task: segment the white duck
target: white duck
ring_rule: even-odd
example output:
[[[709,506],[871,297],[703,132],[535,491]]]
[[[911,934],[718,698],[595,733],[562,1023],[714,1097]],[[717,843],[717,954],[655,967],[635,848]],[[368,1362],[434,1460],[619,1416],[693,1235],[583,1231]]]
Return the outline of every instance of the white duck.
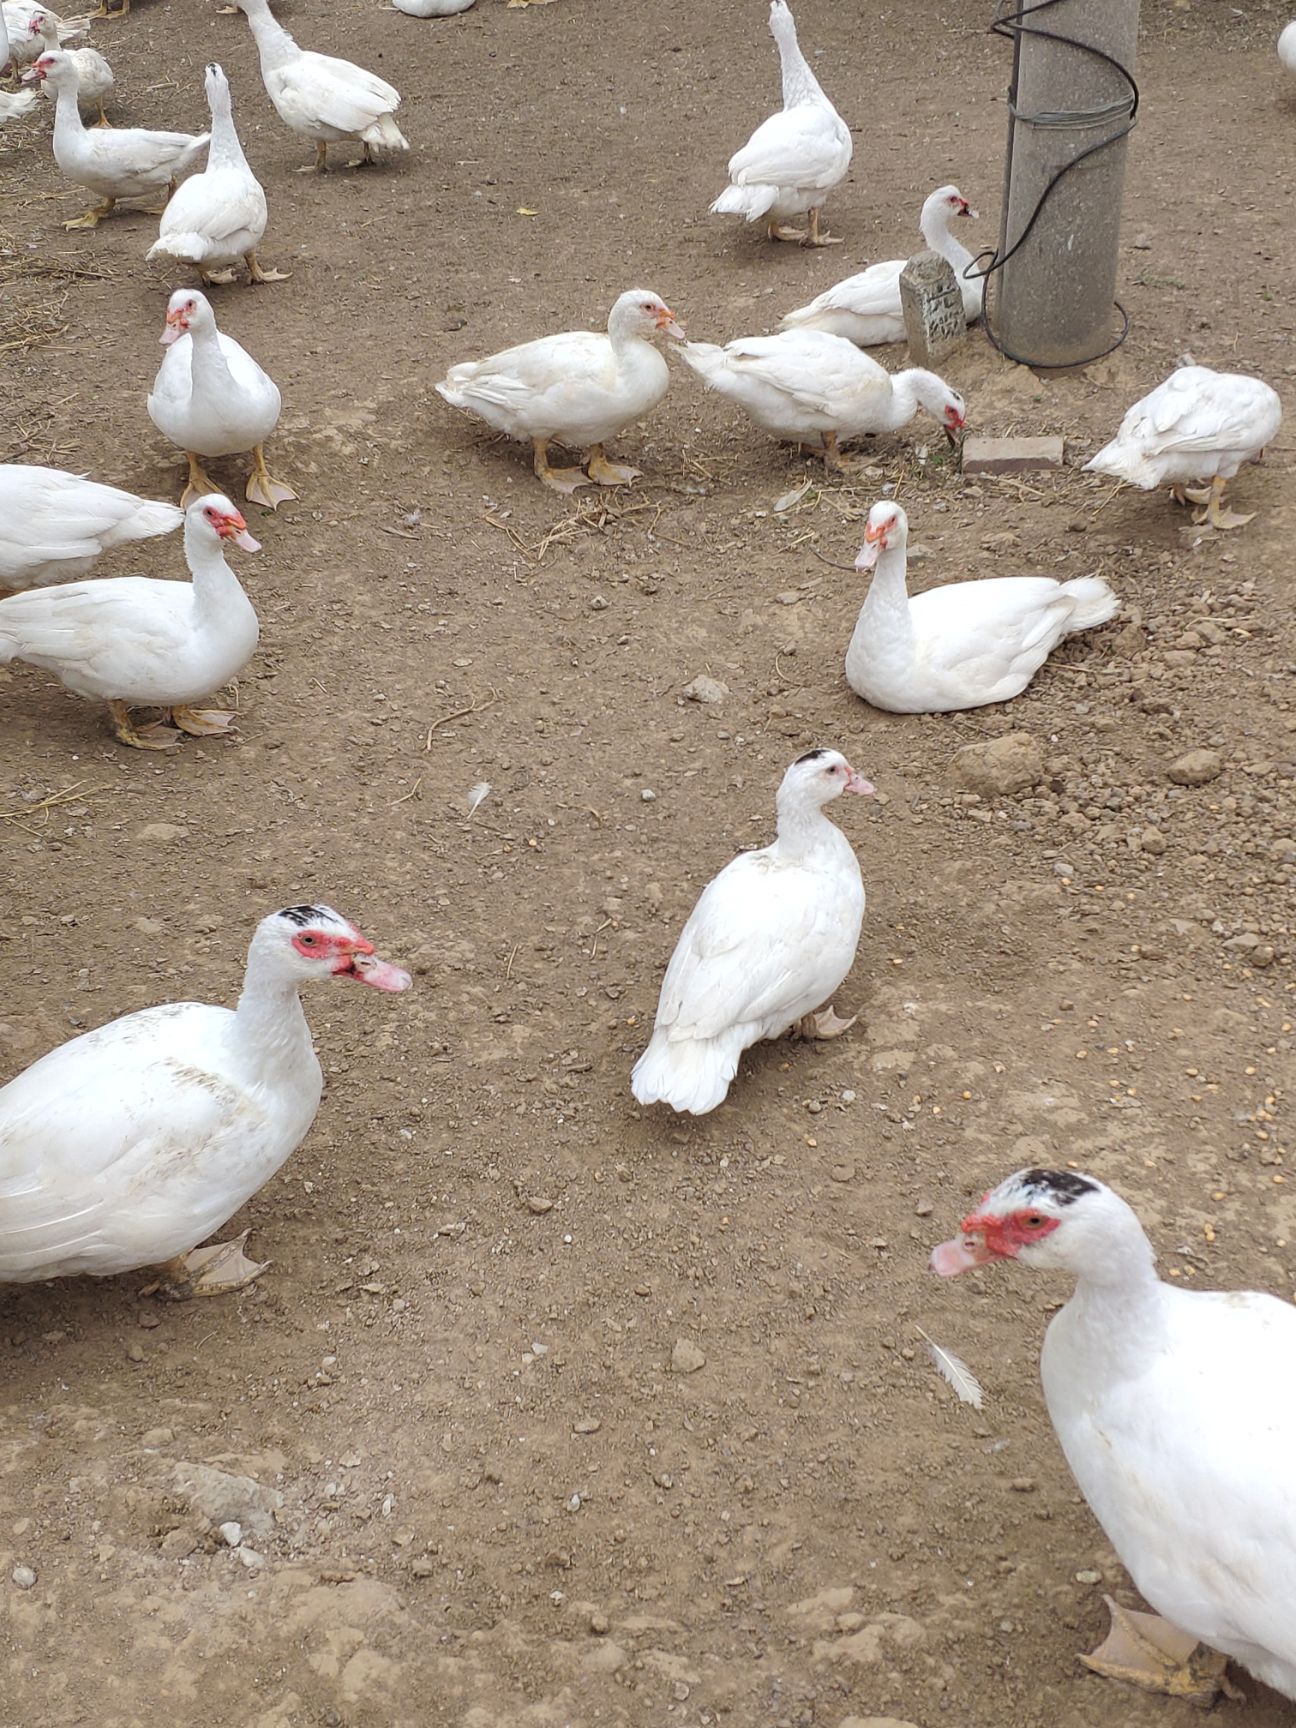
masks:
[[[27,114],[37,101],[37,93],[33,91],[21,91],[11,94],[0,91],[0,125]]]
[[[104,551],[116,545],[171,532],[180,525],[184,514],[172,504],[143,500],[122,489],[59,470],[35,465],[0,464],[0,589],[17,590],[85,574]]]
[[[814,328],[841,336],[862,347],[904,341],[906,334],[900,295],[900,278],[907,259],[880,262],[836,284],[806,305],[787,314],[781,321],[781,328]],[[949,184],[932,193],[921,208],[920,231],[927,246],[949,260],[958,279],[969,324],[980,316],[983,286],[980,279],[967,280],[962,273],[974,256],[950,231],[950,220],[977,215],[957,187]]]
[[[610,310],[607,334],[579,331],[551,335],[500,352],[481,360],[453,365],[435,388],[446,401],[477,416],[499,431],[532,442],[535,474],[548,486],[566,495],[592,482],[602,485],[626,484],[639,476],[640,470],[607,460],[603,444],[659,404],[669,387],[669,368],[651,341],[659,332],[683,341],[685,333],[667,304],[650,290],[632,289],[621,295]],[[586,452],[582,468],[557,469],[549,466],[548,447],[552,440]]]
[[[99,117],[96,124],[101,127],[109,126],[104,104],[114,88],[114,79],[110,66],[102,54],[91,45],[83,48],[67,50],[67,58],[78,75],[78,105],[82,108],[97,108]],[[29,26],[32,36],[39,40],[41,52],[53,52],[59,49],[60,39],[57,20],[53,14],[42,10],[35,13]],[[44,93],[49,96],[49,88],[45,87]]]
[[[1290,1699],[1296,1699],[1296,1484],[1290,1455],[1296,1424],[1296,1308],[1266,1293],[1191,1291],[1158,1280],[1151,1246],[1133,1210],[1104,1184],[1073,1171],[1020,1170],[989,1193],[961,1225],[963,1235],[935,1249],[931,1265],[944,1277],[1002,1260],[1075,1275],[1075,1294],[1047,1326],[1040,1372],[1050,1418],[1080,1490],[1143,1596],[1164,1619],[1129,1614],[1112,1602],[1113,1634],[1086,1663],[1098,1671],[1179,1695],[1204,1690],[1185,1659],[1197,1640],[1230,1657]]]
[[[301,49],[290,34],[274,19],[268,0],[235,0],[235,6],[246,14],[256,42],[264,85],[281,119],[289,129],[314,141],[316,148],[315,171],[325,170],[328,143],[353,139],[363,144],[363,161],[409,148],[393,117],[402,102],[399,93],[382,79],[349,61]]]
[[[50,11],[36,0],[0,0],[0,50],[4,50],[5,58],[0,71],[31,65],[43,50],[42,37],[31,29],[33,17],[43,12],[52,21],[60,44],[84,35],[89,29],[89,17],[66,19]]]
[[[906,585],[908,523],[905,511],[897,503],[880,501],[870,510],[856,569],[876,569],[846,652],[846,678],[853,690],[874,707],[897,713],[951,712],[1009,700],[1023,691],[1055,647],[1065,636],[1100,624],[1115,616],[1120,604],[1104,580],[1091,576],[1061,582],[1045,577],[990,578],[941,586],[910,598]]]
[[[127,746],[152,750],[174,749],[183,733],[201,737],[229,732],[235,712],[192,706],[231,681],[249,661],[259,639],[256,612],[222,554],[225,540],[251,551],[259,550],[240,513],[218,492],[196,500],[185,513],[184,552],[193,583],[137,577],[105,578],[59,585],[0,600],[0,664],[19,659],[52,672],[75,694],[107,702],[114,734]],[[144,706],[162,708],[160,720],[137,729],[129,710]]]
[[[255,255],[268,223],[265,192],[247,162],[233,119],[229,83],[220,65],[212,63],[205,68],[205,90],[211,114],[211,138],[206,169],[188,178],[174,193],[162,214],[158,239],[146,254],[146,261],[162,258],[196,265],[204,284],[232,282],[236,263],[246,261],[251,283],[287,280],[287,273],[263,269]]]
[[[301,905],[265,917],[255,929],[236,1010],[195,1002],[170,1003],[129,1014],[56,1047],[0,1090],[0,1282],[27,1282],[71,1275],[109,1276],[143,1267],[159,1267],[166,1293],[179,1298],[242,1288],[266,1268],[243,1257],[247,1232],[234,1241],[193,1251],[262,1188],[306,1136],[318,1109],[323,1079],[298,993],[308,983],[346,977],[387,992],[403,992],[412,984],[408,973],[380,959],[357,929],[328,906]]]
[[[86,130],[78,109],[78,76],[65,51],[43,53],[24,76],[26,80],[47,80],[55,92],[54,156],[61,171],[72,181],[98,194],[103,202],[80,217],[64,222],[65,229],[92,228],[122,199],[142,196],[173,187],[179,174],[195,163],[207,146],[209,134],[191,135],[134,128]]]
[[[848,128],[823,91],[800,50],[792,14],[784,0],[771,0],[769,26],[780,52],[784,109],[765,120],[727,164],[731,183],[710,207],[713,213],[741,215],[749,222],[765,219],[770,239],[799,240],[803,245],[821,246],[841,243],[820,233],[820,212],[828,192],[844,178],[852,158],[852,142]],[[783,226],[787,219],[809,212],[807,233]]]
[[[274,479],[267,470],[262,446],[279,421],[281,396],[273,381],[239,343],[219,331],[209,300],[198,291],[181,289],[170,296],[161,343],[169,348],[157,373],[146,407],[156,428],[185,453],[190,473],[181,502],[196,494],[215,490],[199,460],[250,450],[254,467],[245,487],[246,497],[274,511],[279,503],[299,496],[287,485]]]
[[[1187,498],[1205,507],[1193,520],[1220,529],[1238,528],[1251,520],[1254,514],[1238,515],[1223,507],[1225,487],[1245,462],[1258,461],[1281,425],[1282,411],[1279,395],[1266,383],[1244,375],[1218,372],[1193,364],[1182,365],[1126,413],[1116,437],[1085,464],[1085,471],[1107,474],[1146,490],[1169,484],[1179,502]],[[1193,488],[1188,482],[1208,481],[1206,488]]]
[[[685,361],[713,389],[737,403],[757,425],[781,439],[805,443],[821,442],[826,467],[847,468],[838,448],[838,440],[896,430],[910,423],[920,406],[938,420],[952,443],[965,423],[964,399],[935,373],[915,367],[892,374],[844,338],[815,330],[791,330],[765,337],[740,338],[725,345],[689,342],[680,351]]]
[[[1288,72],[1296,73],[1296,19],[1286,25],[1281,32],[1277,44],[1277,52],[1281,63]]]
[[[663,1101],[677,1111],[703,1115],[723,1102],[744,1050],[760,1040],[777,1039],[795,1027],[806,1037],[831,1038],[847,1030],[855,1019],[840,1020],[829,1006],[816,1013],[842,983],[854,962],[866,898],[855,853],[843,833],[825,815],[824,806],[844,792],[870,795],[874,789],[836,750],[815,749],[797,759],[785,773],[777,794],[777,838],[769,847],[736,856],[705,888],[684,927],[663,980],[652,1039],[632,1071],[632,1091],[643,1106]]]

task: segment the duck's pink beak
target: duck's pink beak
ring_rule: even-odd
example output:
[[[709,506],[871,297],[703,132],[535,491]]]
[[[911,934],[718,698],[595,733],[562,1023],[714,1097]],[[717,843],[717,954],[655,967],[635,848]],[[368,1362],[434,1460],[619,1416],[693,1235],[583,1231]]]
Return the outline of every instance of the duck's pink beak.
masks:
[[[848,778],[844,787],[845,792],[857,795],[875,795],[875,785],[856,771],[850,768]]]

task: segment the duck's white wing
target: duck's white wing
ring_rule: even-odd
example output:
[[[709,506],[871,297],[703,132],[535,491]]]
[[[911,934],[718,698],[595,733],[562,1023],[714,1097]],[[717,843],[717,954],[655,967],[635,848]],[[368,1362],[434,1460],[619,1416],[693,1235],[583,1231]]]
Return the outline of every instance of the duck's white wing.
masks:
[[[20,658],[87,668],[94,672],[117,665],[137,647],[152,656],[181,650],[192,638],[192,585],[137,577],[70,583],[18,594],[0,603],[0,658],[9,658],[4,649],[10,645]]]
[[[238,168],[208,168],[205,172],[183,181],[167,204],[160,225],[161,239],[173,234],[198,233],[214,245],[259,228],[264,229],[267,212],[264,191],[252,175]]]
[[[0,574],[6,570],[10,558],[26,563],[40,555],[59,558],[90,557],[121,540],[143,538],[179,526],[184,514],[173,505],[143,500],[123,490],[56,469],[16,464],[0,466]]]
[[[849,146],[844,146],[833,112],[812,104],[802,104],[772,115],[756,129],[745,146],[730,159],[728,170],[731,181],[738,185],[759,184],[811,187],[834,184],[844,170],[843,156],[849,161]]]
[[[821,943],[839,928],[841,910],[824,891],[823,878],[773,863],[764,851],[740,855],[705,888],[682,932],[664,979],[657,1013],[657,1028],[669,1028],[670,1038],[709,1039],[737,1025],[762,1021],[803,996]],[[826,992],[838,981],[829,979]]]
[[[825,291],[798,313],[788,314],[792,319],[826,310],[842,310],[863,317],[901,312],[899,283],[904,261],[894,260],[880,262],[842,281]]]
[[[1254,1293],[1190,1293],[1168,1290],[1164,1304],[1174,1319],[1163,1347],[1148,1353],[1145,1373],[1103,1389],[1096,1401],[1072,1396],[1072,1420],[1059,1426],[1059,1436],[1084,1493],[1141,1590],[1160,1614],[1224,1651],[1241,1655],[1239,1645],[1250,1644],[1284,1657],[1296,1673],[1296,1473],[1291,1470],[1291,1437],[1296,1428],[1296,1308],[1271,1296]],[[1055,1374],[1070,1371],[1061,1360],[1050,1364]]]
[[[451,368],[445,382],[449,399],[491,404],[504,410],[516,412],[540,400],[558,405],[591,391],[611,391],[617,387],[619,377],[615,353],[607,336],[592,332],[567,332],[525,343],[476,362],[466,362]]]
[[[192,1003],[167,1005],[131,1015],[58,1047],[0,1090],[0,1279],[53,1275],[51,1266],[73,1271],[80,1256],[93,1265],[108,1215],[124,1213],[145,1230],[159,1174],[173,1182],[176,1170],[213,1138],[245,1096],[223,1083],[201,1056],[231,1018],[229,1010]],[[165,1205],[176,1206],[172,1187]]]
[[[344,133],[357,135],[372,125],[383,115],[393,113],[401,104],[400,95],[392,86],[361,67],[347,61],[305,50],[300,56],[282,68],[267,74],[266,83],[288,125],[296,119],[306,125],[322,123]]]
[[[724,346],[735,376],[748,378],[782,394],[793,406],[810,414],[832,414],[841,385],[844,365],[858,371],[875,364],[844,339],[815,331],[790,330],[777,336],[738,339]],[[887,373],[878,366],[877,371],[884,380]]]
[[[1180,368],[1128,411],[1116,440],[1161,452],[1208,453],[1224,449],[1261,447],[1276,431],[1281,412],[1275,413],[1276,394],[1263,381],[1194,366]]]

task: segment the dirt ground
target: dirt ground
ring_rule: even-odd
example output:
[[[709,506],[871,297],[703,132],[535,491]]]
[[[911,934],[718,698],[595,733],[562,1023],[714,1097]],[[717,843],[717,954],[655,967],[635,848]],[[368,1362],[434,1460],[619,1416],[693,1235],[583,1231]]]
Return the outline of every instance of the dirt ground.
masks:
[[[302,502],[249,518],[264,551],[235,558],[262,617],[263,644],[239,691],[242,733],[161,759],[115,746],[96,712],[29,667],[3,673],[4,1075],[77,1030],[163,999],[234,1000],[253,922],[278,905],[325,899],[417,974],[410,997],[323,990],[306,1003],[329,1084],[309,1139],[235,1223],[273,1268],[242,1296],[176,1307],[141,1296],[145,1275],[0,1292],[0,1723],[137,1728],[166,1716],[214,1728],[831,1728],[880,1715],[929,1728],[1189,1728],[1196,1711],[1096,1680],[1076,1661],[1104,1632],[1103,1591],[1138,1600],[1070,1479],[1041,1405],[1037,1346],[1064,1284],[1009,1270],[939,1285],[926,1260],[980,1190],[1021,1164],[1071,1161],[1117,1185],[1149,1225],[1166,1275],[1199,1285],[1296,1291],[1296,1215],[1285,1116],[1292,1057],[1293,699],[1291,437],[1235,486],[1254,523],[1228,538],[1196,530],[1170,502],[1081,477],[1079,465],[1180,355],[1263,374],[1291,400],[1294,248],[1285,216],[1296,100],[1274,57],[1276,6],[1146,3],[1120,281],[1133,329],[1118,354],[1074,376],[1037,377],[998,359],[978,334],[947,368],[980,431],[1065,432],[1072,464],[1058,476],[963,484],[929,421],[878,444],[872,473],[822,485],[816,463],[755,434],[687,375],[616,451],[646,471],[633,490],[563,501],[431,390],[447,363],[551,330],[599,323],[624,287],[660,291],[699,338],[755,333],[864,261],[909,250],[925,192],[953,178],[982,211],[976,241],[996,239],[1009,53],[973,0],[797,4],[802,39],[856,135],[853,171],[827,208],[842,248],[807,254],[706,214],[728,156],[777,97],[763,0],[568,0],[519,12],[492,0],[449,22],[406,20],[371,0],[300,0],[282,13],[306,44],[363,60],[401,85],[411,155],[392,169],[296,176],[310,149],[281,128],[262,91],[247,25],[202,0],[144,1],[94,32],[118,75],[117,121],[200,128],[202,64],[219,57],[272,212],[263,254],[290,282],[213,290],[220,321],[272,370],[286,403],[272,458]],[[723,1108],[697,1123],[635,1108],[627,1083],[679,925],[704,881],[741,846],[766,841],[785,763],[815,743],[840,746],[881,792],[836,811],[858,850],[870,899],[856,968],[836,1002],[861,1023],[840,1041],[753,1051]],[[144,413],[171,275],[142,261],[156,223],[140,212],[65,235],[82,196],[56,176],[43,119],[0,132],[0,458],[52,462],[156,496],[178,495],[180,468]],[[1011,708],[903,720],[870,711],[843,684],[863,515],[889,480],[910,509],[917,585],[992,572],[1104,573],[1125,601],[1118,623],[1071,641]],[[1035,735],[1047,773],[1025,796],[977,801],[949,778],[957,748],[1014,729]],[[982,1412],[960,1405],[928,1361],[918,1327],[965,1358],[986,1387]],[[1296,1709],[1252,1681],[1218,1720],[1258,1728],[1296,1723]],[[1167,764],[1196,745],[1220,751],[1223,774],[1198,789],[1171,784]],[[179,541],[162,540],[99,567],[179,574]],[[702,673],[729,686],[719,707],[681,694]],[[772,506],[805,473],[816,483],[793,510]]]

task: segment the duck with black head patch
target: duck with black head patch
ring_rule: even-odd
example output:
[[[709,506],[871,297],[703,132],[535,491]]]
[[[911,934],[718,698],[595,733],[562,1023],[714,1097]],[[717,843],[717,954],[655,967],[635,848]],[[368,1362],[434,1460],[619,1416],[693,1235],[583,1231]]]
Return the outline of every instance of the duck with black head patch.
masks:
[[[1132,1612],[1107,1597],[1113,1626],[1105,1642],[1083,1662],[1098,1673],[1162,1692],[1208,1702],[1223,1688],[1226,1656],[1290,1699],[1296,1692],[1296,1307],[1267,1293],[1188,1290],[1158,1279],[1152,1246],[1132,1207],[1096,1178],[1074,1171],[1020,1170],[988,1193],[962,1223],[960,1236],[935,1248],[931,1266],[945,1278],[1000,1262],[1071,1273],[1076,1291],[1047,1328],[1040,1362],[1045,1400],[1060,1443],[1083,1495],[1155,1615]]]

